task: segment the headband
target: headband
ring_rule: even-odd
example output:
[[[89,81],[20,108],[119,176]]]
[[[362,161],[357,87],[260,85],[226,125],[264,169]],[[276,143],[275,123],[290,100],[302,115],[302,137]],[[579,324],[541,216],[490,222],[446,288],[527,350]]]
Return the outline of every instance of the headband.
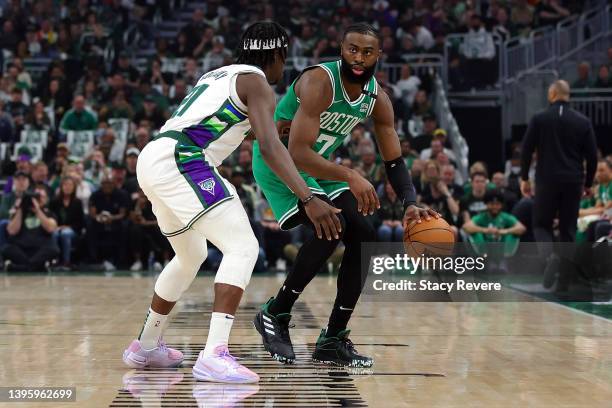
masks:
[[[253,39],[245,40],[243,48],[245,50],[269,50],[288,47],[281,37],[276,39],[266,40],[257,40]]]

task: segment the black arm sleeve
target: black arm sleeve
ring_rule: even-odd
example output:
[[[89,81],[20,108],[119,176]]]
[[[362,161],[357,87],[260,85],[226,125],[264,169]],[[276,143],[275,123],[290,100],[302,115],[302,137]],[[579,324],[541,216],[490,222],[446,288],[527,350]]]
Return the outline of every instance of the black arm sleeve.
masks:
[[[396,194],[402,201],[405,207],[416,203],[416,192],[409,172],[403,160],[400,156],[399,158],[389,161],[385,161],[385,167],[388,179]]]

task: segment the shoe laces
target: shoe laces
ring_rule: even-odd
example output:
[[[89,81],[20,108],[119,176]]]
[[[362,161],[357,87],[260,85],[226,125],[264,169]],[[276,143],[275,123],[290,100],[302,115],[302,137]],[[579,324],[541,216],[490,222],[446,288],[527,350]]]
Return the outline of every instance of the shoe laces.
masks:
[[[165,342],[161,339],[158,342],[158,347],[160,351],[164,352],[168,352],[168,347]]]
[[[350,339],[346,338],[345,339],[341,339],[341,345],[347,350],[355,354],[357,354],[357,352],[355,349],[354,344]]]
[[[237,361],[240,358],[234,357],[236,356],[231,355],[228,349],[224,349],[218,356],[219,357],[226,361],[230,363],[232,367],[236,367],[240,365]]]

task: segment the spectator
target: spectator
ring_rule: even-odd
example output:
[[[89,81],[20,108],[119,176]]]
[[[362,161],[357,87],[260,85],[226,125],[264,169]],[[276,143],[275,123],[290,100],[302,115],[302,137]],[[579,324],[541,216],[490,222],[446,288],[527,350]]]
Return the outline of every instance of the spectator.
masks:
[[[69,270],[72,268],[71,255],[73,247],[73,243],[81,234],[84,228],[85,223],[84,218],[84,212],[82,203],[76,196],[76,184],[75,180],[69,177],[64,177],[61,182],[59,191],[56,198],[52,200],[49,206],[51,212],[57,216],[58,227],[53,234],[53,238],[57,246],[61,251],[61,263],[60,268]]]
[[[91,259],[96,263],[102,261],[104,268],[108,271],[115,270],[117,265],[124,260],[126,234],[125,221],[129,205],[129,198],[125,192],[116,188],[112,179],[108,175],[102,179],[101,188],[92,194],[89,201],[89,216],[87,222],[88,245]]]
[[[267,200],[263,197],[257,206],[255,214],[255,218],[263,232],[263,246],[269,266],[275,265],[276,270],[282,271],[286,270],[286,261],[283,257],[283,249],[291,240],[291,234],[287,231],[281,230],[279,225],[274,216]]]
[[[592,82],[590,78],[590,65],[587,61],[583,61],[578,65],[577,69],[578,75],[578,79],[572,84],[572,88],[589,88],[592,86]]]
[[[447,133],[442,129],[436,129],[434,132],[430,147],[421,151],[420,158],[422,160],[426,160],[435,159],[439,153],[443,153],[447,156],[450,161],[456,162],[456,158],[454,152],[444,146],[444,135]]]
[[[28,189],[30,185],[30,180],[29,175],[21,171],[17,171],[13,177],[13,188],[11,192],[3,194],[0,200],[0,251],[2,246],[6,244],[6,228],[12,215],[11,211],[14,207],[17,200],[21,198]]]
[[[23,91],[15,86],[11,92],[11,101],[6,104],[6,110],[11,114],[12,118],[17,134],[23,129],[25,122],[25,118],[27,114],[28,110],[28,106],[23,103]]]
[[[192,16],[192,20],[184,27],[181,30],[186,36],[189,41],[189,49],[194,50],[198,45],[197,41],[202,38],[206,25],[204,22],[204,14],[203,10],[198,8],[193,12]]]
[[[139,71],[135,67],[131,65],[128,53],[124,51],[120,52],[114,69],[111,74],[113,75],[118,74],[122,75],[125,81],[125,85],[134,89],[137,85],[140,77]]]
[[[394,93],[395,98],[401,98],[407,106],[411,106],[418,91],[421,84],[421,80],[418,76],[412,75],[410,65],[404,63],[401,68],[400,78],[397,82],[393,87]]]
[[[529,5],[528,0],[515,0],[514,5],[511,10],[511,21],[517,28],[517,29],[522,31],[527,30],[532,26],[534,19],[534,11],[533,7]]]
[[[76,95],[73,101],[73,108],[67,111],[64,115],[60,124],[60,130],[64,132],[71,131],[96,130],[97,125],[97,120],[95,116],[85,108],[85,98],[81,95]]]
[[[232,52],[225,47],[225,40],[220,35],[216,35],[218,36],[213,37],[212,43],[213,45],[211,50],[207,52],[204,58],[204,71],[210,71],[231,63]]]
[[[402,203],[398,198],[390,183],[387,180],[384,184],[384,193],[380,200],[380,208],[377,214],[381,221],[381,225],[378,227],[377,238],[379,242],[403,242],[403,222],[404,208]]]
[[[133,201],[133,205],[130,214],[131,223],[129,230],[130,243],[134,259],[134,262],[130,268],[131,271],[142,271],[143,265],[147,263],[150,252],[154,253],[153,263],[149,267],[158,272],[162,270],[162,265],[169,263],[171,250],[168,240],[162,234],[152,210],[152,204],[140,188],[137,192],[137,199]]]
[[[430,147],[433,139],[433,135],[437,127],[437,122],[435,116],[431,115],[426,115],[423,119],[423,126],[422,133],[410,141],[411,146],[418,152],[422,151],[428,147]],[[422,91],[417,92],[417,100],[419,95],[420,95]]]
[[[538,19],[538,26],[555,25],[564,18],[569,16],[570,14],[569,10],[565,8],[556,0],[540,0],[535,9],[536,14]]]
[[[44,186],[47,190],[47,197],[52,196],[52,191],[49,185],[49,170],[47,165],[44,161],[39,161],[32,166],[31,176],[32,184],[38,186]]]
[[[372,140],[364,140],[360,145],[359,149],[360,153],[361,163],[356,166],[356,170],[360,172],[364,178],[370,182],[374,187],[378,186],[382,178],[382,167],[376,163],[376,155]]]
[[[458,203],[450,191],[447,185],[441,177],[441,168],[435,161],[429,160],[426,164],[422,177],[423,181],[423,189],[421,192],[421,202],[427,205],[431,208],[436,211],[452,226],[457,224],[460,207]]]
[[[609,69],[607,65],[603,64],[599,67],[598,74],[598,76],[594,84],[594,88],[612,88],[612,79],[610,78]]]
[[[215,37],[215,30],[211,27],[206,27],[198,45],[194,49],[190,49],[184,50],[182,47],[183,42],[188,45],[186,38],[184,42],[179,33],[178,44],[177,49],[181,55],[178,56],[191,56],[195,58],[200,59],[208,52],[213,48],[213,40]]]
[[[45,188],[36,186],[32,195],[25,194],[16,201],[12,213],[11,219],[6,228],[8,236],[8,243],[2,250],[2,254],[5,259],[5,270],[28,271],[40,271],[50,266],[50,262],[60,253],[51,236],[58,226],[55,217],[47,207],[48,199]]]
[[[507,184],[507,180],[503,172],[499,172],[493,173],[491,181],[495,185],[495,189],[500,192],[503,198],[503,203],[504,205],[503,210],[510,213],[518,201],[518,195],[514,192],[508,189]]]
[[[409,30],[410,34],[412,35],[415,41],[415,46],[428,50],[434,46],[434,41],[432,33],[423,25],[420,19],[417,19],[410,25]]]
[[[4,100],[0,99],[0,142],[5,143],[12,143],[16,140],[16,135],[15,124],[12,117],[9,113],[4,110],[5,105]],[[4,160],[4,158],[0,158],[0,160]]]
[[[124,185],[127,192],[131,194],[135,192],[139,189],[136,171],[137,160],[140,153],[139,149],[135,147],[131,147],[126,150],[125,163],[125,168],[126,172]]]
[[[457,182],[457,174],[455,168],[452,164],[448,164],[441,166],[441,177],[445,184],[446,184],[449,191],[452,195],[455,200],[459,200],[463,197],[464,193],[463,187]]]
[[[497,24],[493,28],[493,32],[501,37],[502,41],[506,41],[514,36],[515,29],[514,28],[509,20],[508,12],[504,7],[500,7],[496,13],[495,19]]]
[[[161,111],[158,107],[157,103],[152,95],[150,94],[145,97],[142,109],[134,115],[134,122],[138,124],[144,119],[150,121],[153,125],[153,127],[157,129],[161,128],[167,119],[165,113]]]
[[[401,154],[405,162],[407,168],[410,169],[415,159],[416,159],[420,156],[411,147],[411,142],[407,139],[401,139],[400,142]]]
[[[492,84],[498,79],[491,74],[495,74],[495,62],[494,60],[496,53],[492,35],[486,30],[479,15],[473,14],[470,20],[470,28],[461,47],[461,53],[466,59],[466,76],[468,76],[468,84],[474,87],[479,87]]]
[[[502,211],[503,201],[502,193],[495,189],[487,192],[484,198],[486,206],[486,210],[475,216],[464,224],[463,228],[469,235],[469,241],[477,253],[481,256],[487,254],[490,262],[500,262],[500,268],[505,269],[502,262],[503,258],[507,258],[513,256],[518,248],[520,237],[526,230],[525,226],[519,222],[517,218],[510,214]],[[499,243],[503,244],[501,247],[492,245],[486,245],[490,243]]]
[[[486,210],[486,204],[484,201],[487,185],[487,175],[483,172],[477,171],[472,173],[471,174],[471,191],[467,192],[465,196],[460,201],[460,210],[463,223],[464,224],[470,221],[472,217]]]
[[[414,102],[412,106],[412,112],[414,116],[419,116],[423,118],[424,122],[428,116],[433,116],[433,110],[430,102],[428,98],[427,93],[423,90],[418,90],[415,96]]]

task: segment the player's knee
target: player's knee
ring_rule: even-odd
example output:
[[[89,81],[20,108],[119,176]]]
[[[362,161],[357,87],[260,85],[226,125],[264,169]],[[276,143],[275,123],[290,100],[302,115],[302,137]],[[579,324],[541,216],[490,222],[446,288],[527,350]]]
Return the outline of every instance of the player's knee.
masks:
[[[259,255],[259,243],[252,233],[234,242],[232,246],[224,249],[223,260],[215,278],[215,282],[228,284],[245,289],[249,282]]]
[[[364,217],[360,217],[358,222],[356,223],[355,227],[356,234],[359,238],[359,242],[372,242],[376,241],[376,231],[372,222],[368,218]]]

